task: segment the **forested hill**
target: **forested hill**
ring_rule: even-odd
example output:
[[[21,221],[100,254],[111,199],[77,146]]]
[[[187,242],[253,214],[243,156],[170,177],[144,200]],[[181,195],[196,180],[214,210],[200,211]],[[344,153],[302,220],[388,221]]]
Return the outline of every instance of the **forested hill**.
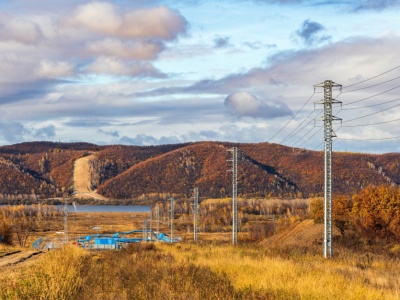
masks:
[[[284,196],[307,197],[323,194],[323,151],[312,151],[268,143],[246,144],[211,142],[203,142],[183,144],[152,146],[101,146],[85,143],[67,143],[33,142],[0,147],[0,199],[10,199],[39,196],[41,198],[59,196],[62,192],[62,186],[68,194],[73,192],[73,169],[75,160],[88,155],[93,155],[90,164],[92,185],[100,194],[113,199],[135,199],[140,198],[153,199],[174,196],[191,196],[193,187],[198,187],[202,197],[229,197],[231,193],[231,173],[226,171],[230,168],[228,149],[234,146],[239,148],[238,181],[238,195],[247,197]],[[369,185],[396,185],[400,183],[399,153],[395,153],[379,155],[336,152],[333,156],[333,185],[334,193],[349,194]]]

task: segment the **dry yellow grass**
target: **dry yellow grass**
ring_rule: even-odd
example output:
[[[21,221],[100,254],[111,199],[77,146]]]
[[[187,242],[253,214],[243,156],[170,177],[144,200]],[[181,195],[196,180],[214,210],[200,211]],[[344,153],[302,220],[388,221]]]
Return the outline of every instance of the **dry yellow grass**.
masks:
[[[213,293],[211,277],[219,281],[220,292],[224,294],[218,299],[349,299],[384,300],[399,299],[400,295],[399,261],[370,254],[358,256],[342,250],[339,254],[340,258],[326,260],[319,255],[296,252],[294,249],[275,252],[260,246],[252,245],[239,246],[207,244],[158,244],[154,247],[145,247],[134,255],[124,252],[97,252],[95,257],[80,248],[69,246],[49,253],[39,258],[34,267],[21,268],[18,272],[0,274],[0,299],[85,299],[93,293],[97,296],[91,299],[130,299],[130,295],[141,295],[134,299],[150,299],[159,293],[157,286],[164,285],[163,295],[167,295],[165,299],[184,299],[178,295],[180,290],[189,296],[193,287],[193,297],[188,299],[217,299],[206,297],[207,293]],[[188,280],[190,275],[191,284],[186,284],[184,279]],[[151,287],[152,293],[146,292]],[[177,279],[181,283],[176,285]]]
[[[400,284],[398,252],[399,246],[392,246],[393,257],[368,253],[362,254],[354,253],[349,250],[335,249],[335,258],[331,260],[324,260],[321,253],[315,254],[311,245],[307,253],[306,248],[290,244],[290,248],[279,250],[253,244],[234,246],[229,244],[229,233],[205,234],[201,233],[201,244],[182,243],[176,244],[159,244],[139,253],[119,252],[95,252],[96,256],[79,248],[70,246],[49,252],[37,258],[34,264],[10,268],[0,269],[0,299],[183,299],[340,299],[381,299],[385,300],[400,299]],[[69,215],[70,233],[76,235],[89,233],[93,225],[101,225],[101,231],[109,232],[122,231],[141,227],[143,215],[128,213],[118,214],[94,213]],[[40,235],[54,236],[55,231],[63,228],[62,215],[47,221],[46,228],[50,231],[34,233]],[[162,231],[168,232],[168,222],[163,222]],[[0,246],[0,251],[10,251],[12,247]],[[186,240],[191,240],[193,235],[188,235]],[[215,238],[220,241],[204,241]],[[217,291],[214,282],[219,282]]]
[[[400,299],[400,291],[399,262],[393,262],[380,258],[369,263],[363,271],[358,265],[359,259],[356,255],[346,254],[345,258],[340,259],[326,260],[319,256],[304,254],[287,259],[271,255],[259,248],[246,247],[222,246],[203,247],[193,246],[172,247],[168,245],[159,245],[160,248],[176,257],[181,263],[190,262],[203,266],[207,266],[217,273],[226,273],[236,289],[264,290],[273,299],[369,299],[373,300],[380,299]]]

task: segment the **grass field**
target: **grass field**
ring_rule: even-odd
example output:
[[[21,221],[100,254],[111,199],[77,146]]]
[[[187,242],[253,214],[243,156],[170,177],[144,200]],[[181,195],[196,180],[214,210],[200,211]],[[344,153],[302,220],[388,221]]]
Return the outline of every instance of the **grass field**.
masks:
[[[339,257],[331,260],[325,260],[313,249],[270,249],[255,245],[247,245],[235,246],[217,243],[191,244],[135,244],[122,251],[109,251],[89,252],[74,246],[68,246],[48,253],[38,258],[35,264],[9,272],[3,269],[0,273],[0,299],[7,299],[372,299],[399,299],[400,295],[399,260],[370,254],[362,256],[343,250],[339,251]]]
[[[176,223],[177,235],[183,236],[183,242],[176,244],[149,243],[133,244],[121,251],[87,251],[71,245],[41,254],[32,259],[10,266],[0,267],[0,299],[185,299],[375,299],[400,299],[400,262],[398,254],[379,254],[359,250],[355,252],[345,248],[335,247],[335,259],[327,260],[323,259],[321,245],[280,245],[280,248],[252,243],[230,246],[230,233],[200,233],[200,243],[194,244],[191,240],[193,235],[187,231],[186,224]],[[141,228],[144,215],[128,213],[99,213],[85,214],[69,215],[68,223],[70,236],[76,236],[93,233],[93,226],[101,227],[98,231],[106,233]],[[44,230],[32,233],[32,241],[39,236],[58,238],[56,232],[64,229],[61,215],[41,225]],[[28,249],[0,246],[0,255],[14,251],[28,251]],[[168,220],[162,220],[161,231],[169,232]]]

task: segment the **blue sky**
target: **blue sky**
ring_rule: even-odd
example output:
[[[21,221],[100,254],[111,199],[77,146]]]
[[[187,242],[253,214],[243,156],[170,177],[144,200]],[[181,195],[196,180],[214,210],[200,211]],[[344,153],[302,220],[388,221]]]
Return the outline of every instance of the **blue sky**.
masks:
[[[0,141],[1,145],[38,140],[61,141],[82,141],[100,144],[121,144],[146,145],[211,140],[239,142],[270,142],[317,150],[323,149],[321,123],[312,120],[319,117],[320,107],[313,102],[321,100],[322,94],[314,91],[314,85],[329,79],[343,85],[342,93],[338,89],[333,95],[344,104],[333,111],[344,121],[334,124],[338,139],[333,143],[335,151],[399,152],[400,132],[400,87],[400,60],[398,55],[400,47],[400,1],[385,1],[227,0],[217,1],[186,0],[169,1],[145,0],[96,1],[64,0],[52,1],[15,0],[0,2]]]

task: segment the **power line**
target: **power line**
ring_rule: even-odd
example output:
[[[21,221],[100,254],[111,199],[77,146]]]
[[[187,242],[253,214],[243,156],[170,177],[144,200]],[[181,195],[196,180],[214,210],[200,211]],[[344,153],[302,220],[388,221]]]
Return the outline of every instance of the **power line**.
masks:
[[[268,142],[270,141],[284,129],[298,114],[312,98],[315,94],[315,90],[314,92],[310,97],[303,105],[292,117],[283,127],[268,140]]]
[[[340,138],[336,138],[339,140],[356,141],[370,141],[385,140],[396,139],[400,138],[400,136],[396,136],[396,137],[379,138],[373,139],[350,139]]]
[[[348,120],[342,122],[345,123],[356,120],[367,117],[373,115],[380,113],[384,111],[386,111],[396,107],[400,106],[400,104],[398,104],[389,108],[384,109],[377,112],[376,112],[363,116]]]
[[[314,148],[312,149],[315,150],[316,150],[322,146],[324,142],[322,142]]]
[[[296,142],[292,147],[293,147],[306,136],[316,128],[317,127],[312,127],[305,135],[298,140]],[[319,132],[320,129],[316,132],[306,140],[298,146],[300,147],[304,144]]]
[[[305,141],[301,144],[300,143],[299,148],[304,144],[307,142],[318,133],[322,130],[323,127],[320,128],[312,135]]]
[[[282,144],[286,141],[290,139],[294,134],[297,129],[313,114],[315,110],[311,111],[309,115],[297,126],[294,130],[281,141],[280,144]],[[312,120],[304,127],[303,128],[304,129]],[[297,133],[301,132],[302,129],[301,130]]]
[[[315,150],[324,144],[324,141],[319,144],[314,148],[312,149]],[[333,131],[336,132],[337,132],[343,127],[342,126],[338,127],[338,128]],[[319,131],[322,130],[323,127],[322,126],[319,130]],[[338,138],[334,139],[337,140],[337,139]],[[316,133],[318,133],[317,131]]]
[[[344,91],[341,93],[348,93],[357,91],[361,90],[366,89],[380,85],[393,81],[400,78],[400,76],[397,77],[383,82],[373,85],[372,85],[365,87],[353,90],[348,91]]]
[[[397,99],[389,101],[376,104],[368,105],[369,106],[358,107],[344,108],[341,110],[349,110],[360,109],[372,107],[381,105],[390,103],[398,101],[400,101],[400,97],[399,99]]]
[[[400,65],[397,66],[389,70],[377,75],[362,81],[343,87],[346,88],[360,84],[370,80],[374,79],[390,72],[400,67]]]
[[[292,146],[293,147],[301,140],[311,132],[316,126],[314,125],[310,130],[295,142]],[[311,122],[315,121],[315,118],[319,116],[323,111],[321,110],[316,116],[316,117],[308,122],[298,133],[299,133],[307,127]]]
[[[293,145],[293,147],[302,139],[306,136],[315,128],[319,127],[319,129],[312,135],[306,140],[298,146],[299,148],[307,142],[312,138],[318,133],[322,130],[323,126],[314,126],[304,135],[297,141]],[[320,111],[316,117],[317,117],[324,111]],[[340,108],[339,111],[335,114],[337,115],[341,110]],[[310,123],[312,122],[309,122],[306,126]],[[340,95],[339,93],[338,98]],[[312,121],[316,119],[311,120]],[[337,100],[337,97],[336,98]],[[340,127],[339,128],[340,130]]]
[[[358,127],[367,126],[378,125],[388,123],[399,121],[400,121],[400,119],[394,119],[396,120],[386,121],[380,122],[369,124],[352,125],[342,126],[343,127]]]
[[[312,121],[315,121],[315,117],[316,118],[324,111],[322,110],[311,120],[305,125],[296,133],[295,132],[312,114],[313,113],[318,110],[314,109],[295,129],[280,142],[280,144],[282,144],[295,136],[305,129]],[[303,138],[304,138],[304,136],[308,134],[311,131],[309,131],[298,140],[295,144]],[[340,92],[336,98],[334,99],[337,99],[341,94],[341,90]],[[316,91],[315,93],[317,93]]]
[[[345,106],[359,102],[375,97],[381,95],[385,93],[393,90],[400,87],[400,86],[396,86],[396,87],[390,89],[383,92],[379,93],[375,95],[364,98],[351,102],[350,102],[342,105]]]

